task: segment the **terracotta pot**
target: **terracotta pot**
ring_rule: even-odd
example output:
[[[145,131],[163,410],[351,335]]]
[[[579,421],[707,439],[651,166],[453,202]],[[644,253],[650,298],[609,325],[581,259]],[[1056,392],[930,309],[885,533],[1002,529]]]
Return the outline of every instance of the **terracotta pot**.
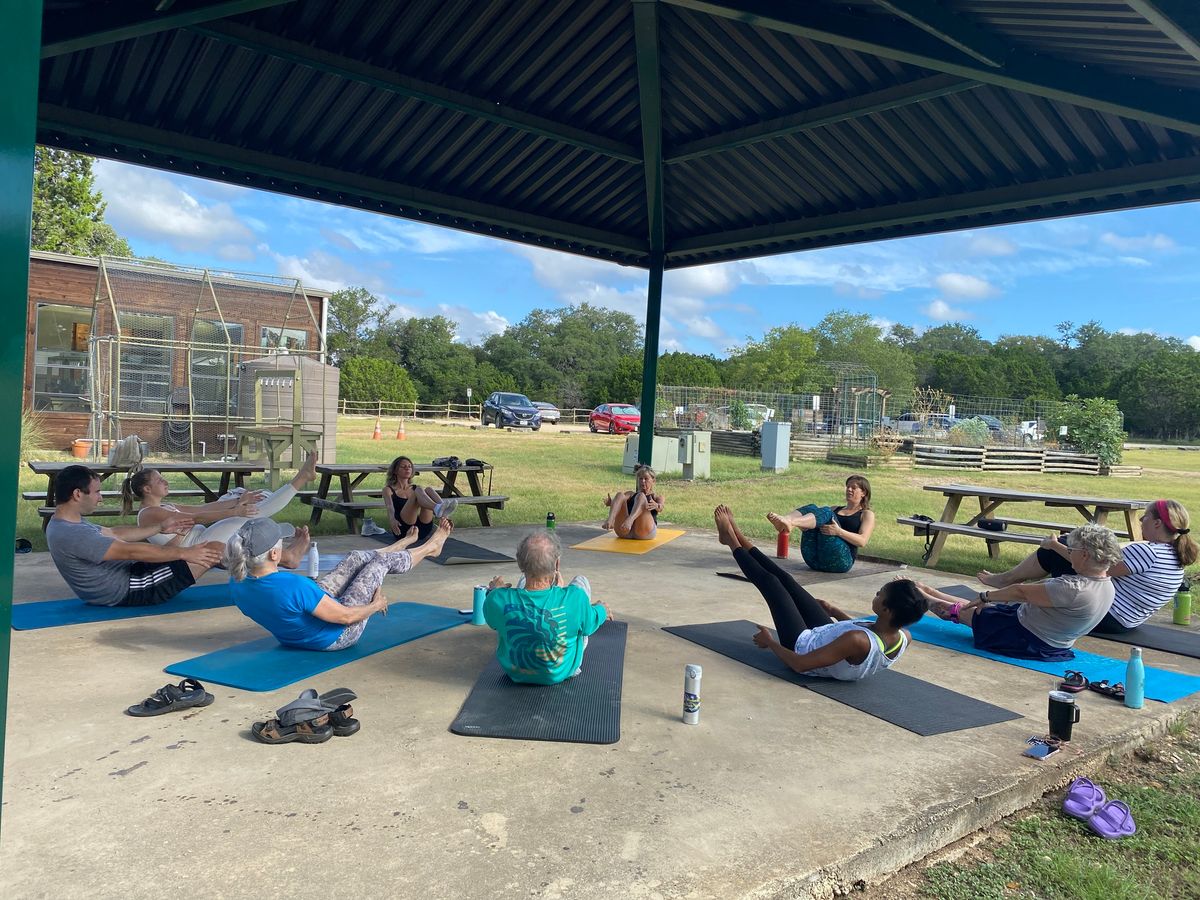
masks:
[[[76,458],[83,459],[87,458],[91,454],[92,441],[88,439],[77,439],[72,442],[71,451],[72,455]]]

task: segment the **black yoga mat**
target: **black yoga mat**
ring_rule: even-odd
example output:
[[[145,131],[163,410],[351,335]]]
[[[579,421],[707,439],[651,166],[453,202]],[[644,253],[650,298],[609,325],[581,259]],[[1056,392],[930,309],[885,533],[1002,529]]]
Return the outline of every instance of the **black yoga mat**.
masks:
[[[1119,634],[1107,634],[1091,633],[1088,637],[1172,653],[1200,660],[1200,634],[1181,626],[1164,626],[1145,624],[1127,633]],[[975,600],[980,590],[966,585],[955,585],[939,589],[946,593],[967,600]]]
[[[772,559],[793,577],[798,584],[809,585],[857,577],[898,571],[902,564],[883,560],[865,560],[860,557],[848,572],[842,573],[829,573],[816,571],[808,568],[801,559],[791,560]],[[720,571],[715,574],[721,577],[748,581],[740,571]]]
[[[580,674],[562,683],[550,686],[518,684],[511,681],[494,658],[485,667],[449,730],[459,735],[532,740],[604,744],[616,743],[620,737],[621,698],[627,622],[608,621],[589,638]]]
[[[504,554],[484,548],[450,537],[446,541],[441,554],[431,560],[441,565],[453,565],[513,562],[513,558]],[[371,535],[372,538],[384,544],[391,544],[397,539],[389,533],[379,535]]]
[[[803,675],[794,672],[770,651],[758,649],[750,639],[758,627],[746,619],[693,625],[664,627],[664,630],[764,672],[807,688],[817,693],[922,736],[941,734],[1021,718],[1020,714],[892,670],[886,670],[860,682],[848,682]]]

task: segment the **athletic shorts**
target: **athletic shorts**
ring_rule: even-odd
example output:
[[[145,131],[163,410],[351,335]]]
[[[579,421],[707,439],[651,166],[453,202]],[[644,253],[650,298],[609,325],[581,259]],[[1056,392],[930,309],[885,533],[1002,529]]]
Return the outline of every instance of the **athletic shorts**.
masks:
[[[185,560],[176,560],[166,563],[150,563],[138,561],[133,562],[130,571],[130,588],[125,597],[115,606],[149,606],[164,603],[195,583],[195,578]]]

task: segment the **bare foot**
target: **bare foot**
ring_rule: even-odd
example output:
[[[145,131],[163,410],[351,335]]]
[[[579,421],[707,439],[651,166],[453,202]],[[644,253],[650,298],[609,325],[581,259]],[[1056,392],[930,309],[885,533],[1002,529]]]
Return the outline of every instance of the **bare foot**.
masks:
[[[729,508],[725,505],[718,505],[713,512],[718,534],[719,543],[734,549],[742,545],[735,535],[735,529]]]
[[[1007,583],[1001,574],[997,573],[992,573],[986,570],[981,570],[976,576],[979,581],[987,586],[995,588],[1001,588],[1007,586]]]
[[[435,556],[439,555],[443,547],[453,528],[452,524],[447,518],[441,518],[433,533],[422,547],[430,549],[429,556]]]
[[[766,517],[779,533],[783,533],[790,534],[793,527],[780,516],[774,513],[768,513]]]
[[[612,500],[611,493],[606,495],[604,503],[605,507],[612,507]]]
[[[414,544],[419,539],[419,534],[417,528],[410,528],[405,536],[384,548],[381,552],[396,552],[406,549]]]
[[[308,551],[311,541],[308,526],[297,526],[291,543],[283,549],[280,562],[282,567],[296,569],[300,567]]]

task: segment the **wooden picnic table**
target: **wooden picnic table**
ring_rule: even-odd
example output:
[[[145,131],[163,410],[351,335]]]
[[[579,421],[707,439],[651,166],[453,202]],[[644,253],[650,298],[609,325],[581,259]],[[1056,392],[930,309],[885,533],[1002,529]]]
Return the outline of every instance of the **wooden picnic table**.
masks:
[[[1148,506],[1151,501],[1143,500],[1080,496],[1012,490],[1004,488],[963,484],[925,485],[924,490],[942,493],[947,499],[939,521],[924,525],[934,535],[925,559],[929,566],[935,566],[947,537],[951,534],[974,537],[987,541],[990,558],[999,557],[999,544],[1006,541],[1036,544],[1044,540],[1044,536],[1026,531],[993,531],[978,527],[980,520],[991,520],[1010,526],[1066,532],[1073,528],[1070,524],[996,515],[997,510],[1009,503],[1037,503],[1049,508],[1067,508],[1076,510],[1085,522],[1106,525],[1110,514],[1120,514],[1124,520],[1124,530],[1114,529],[1118,537],[1130,540],[1140,540],[1140,520],[1133,514]],[[978,499],[979,512],[962,522],[957,521],[962,500],[973,497]],[[898,523],[920,527],[924,524],[907,517],[899,517]]]
[[[265,472],[265,465],[256,462],[186,461],[172,461],[154,462],[148,461],[143,463],[144,468],[153,468],[163,474],[183,474],[196,486],[196,491],[175,491],[176,496],[204,496],[204,502],[215,501],[230,489],[231,483],[237,487],[245,487],[246,476]],[[47,525],[55,504],[55,491],[58,474],[69,466],[80,464],[62,461],[29,461],[28,466],[35,473],[47,477],[47,486],[44,498],[33,492],[22,495],[26,499],[35,499],[44,504],[39,511],[43,518],[43,529]],[[102,465],[87,466],[99,476],[102,482],[116,474],[125,475],[130,467]],[[123,505],[119,508],[99,508],[93,515],[127,515],[132,512]],[[217,486],[213,486],[202,476],[219,475]]]
[[[279,486],[283,455],[289,447],[293,449],[293,462],[298,469],[297,455],[302,452],[316,452],[318,443],[321,439],[322,432],[289,425],[237,426],[234,431],[237,439],[236,453],[240,460],[249,459],[253,454],[265,456],[268,488],[273,491]]]
[[[369,509],[383,508],[382,489],[360,490],[363,480],[372,475],[386,473],[391,463],[370,464],[319,464],[316,468],[319,478],[318,488],[314,496],[302,496],[301,501],[312,506],[310,526],[318,525],[323,511],[335,512],[346,516],[349,533],[357,533],[359,521]],[[460,463],[456,466],[429,463],[413,465],[414,474],[426,473],[435,475],[441,483],[437,490],[443,498],[454,497],[462,503],[476,507],[482,525],[490,526],[490,510],[503,508],[507,497],[485,493],[482,475],[493,471],[493,465],[486,463],[470,464]],[[464,493],[457,481],[460,473],[466,476],[469,493]],[[335,477],[338,484],[337,493],[331,497],[331,491]],[[356,494],[373,498],[369,500],[356,499]]]

